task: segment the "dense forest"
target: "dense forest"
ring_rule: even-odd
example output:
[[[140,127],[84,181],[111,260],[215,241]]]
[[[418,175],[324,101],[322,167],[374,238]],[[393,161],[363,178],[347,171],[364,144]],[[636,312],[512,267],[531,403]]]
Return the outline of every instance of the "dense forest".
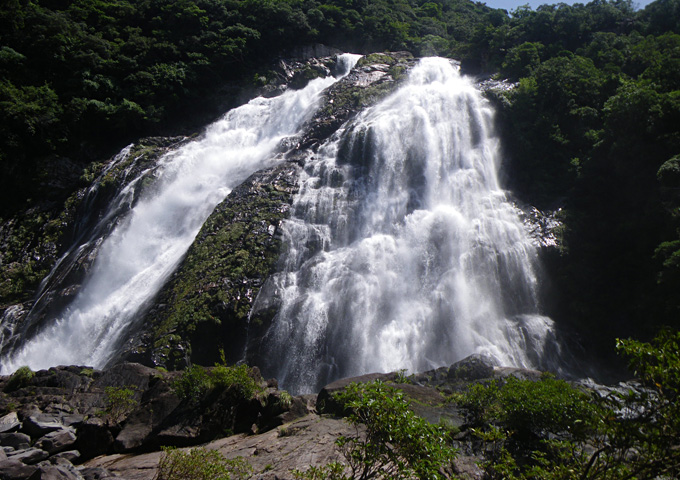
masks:
[[[588,349],[612,351],[614,336],[651,336],[661,324],[680,327],[680,113],[680,0],[658,0],[640,11],[628,0],[596,0],[587,4],[522,7],[509,13],[466,0],[74,0],[7,0],[0,11],[0,216],[7,218],[52,194],[42,188],[49,162],[67,160],[80,168],[115,152],[127,142],[142,136],[191,132],[238,101],[237,91],[267,83],[270,62],[298,47],[318,43],[357,52],[409,50],[415,55],[441,55],[461,60],[465,72],[518,82],[514,89],[494,95],[505,143],[507,183],[519,201],[547,210],[558,210],[562,224],[559,249],[546,253],[546,271],[551,283],[545,310],[562,325],[580,332]],[[2,304],[20,298],[3,297]]]

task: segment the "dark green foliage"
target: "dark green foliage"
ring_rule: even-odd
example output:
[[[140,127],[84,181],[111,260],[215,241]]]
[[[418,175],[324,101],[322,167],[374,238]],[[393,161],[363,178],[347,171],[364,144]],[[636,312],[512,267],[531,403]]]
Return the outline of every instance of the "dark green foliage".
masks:
[[[193,365],[183,370],[181,375],[172,384],[173,391],[181,398],[193,404],[198,404],[209,391],[217,388],[231,391],[240,398],[251,399],[262,390],[258,380],[253,374],[250,368],[245,364],[230,366],[220,363],[210,370],[198,365]]]
[[[344,471],[336,464],[329,465],[324,472],[312,471],[299,478],[318,478],[319,474],[328,474],[329,478],[346,479],[397,479],[404,478],[437,479],[446,478],[443,473],[457,453],[451,445],[448,431],[441,427],[430,424],[412,412],[403,393],[397,389],[377,381],[365,384],[353,383],[336,396],[336,400],[351,412],[347,418],[351,424],[365,428],[365,432],[351,437],[340,437],[337,442],[347,463]]]
[[[232,480],[248,478],[252,471],[252,467],[241,457],[226,459],[217,451],[198,447],[185,451],[174,448],[165,447],[159,463],[155,480]]]
[[[213,384],[205,368],[198,365],[192,365],[184,370],[179,378],[173,382],[172,387],[176,395],[182,399],[192,403],[198,403],[209,390],[213,388]]]
[[[350,50],[410,49],[423,54],[447,54],[463,45],[469,31],[489,8],[459,0],[439,2],[388,0],[348,3],[341,0],[226,1],[194,0],[173,1],[85,0],[64,3],[45,0],[11,2],[3,7],[0,34],[0,167],[3,208],[20,204],[34,188],[31,181],[39,171],[36,159],[53,151],[90,161],[92,152],[109,151],[124,142],[150,134],[168,134],[168,125],[187,126],[187,118],[195,118],[189,126],[197,126],[222,112],[215,108],[234,101],[225,83],[252,78],[254,72],[289,49],[319,42]]]
[[[128,414],[132,412],[139,403],[134,397],[134,388],[122,387],[112,387],[110,386],[105,388],[105,395],[104,400],[105,406],[104,413],[108,421],[118,425]]]
[[[26,387],[31,379],[35,376],[35,372],[34,372],[27,366],[22,366],[13,373],[5,386],[3,391],[7,393],[12,392],[21,388]]]
[[[540,381],[520,380],[514,377],[510,377],[502,383],[495,381],[485,384],[473,384],[460,401],[469,413],[471,422],[479,428],[485,428],[490,423],[494,423],[505,431],[514,443],[523,447],[554,436],[565,436],[583,438],[587,432],[586,426],[591,424],[595,411],[589,401],[591,396],[563,381],[546,374]]]
[[[562,381],[547,376],[536,382],[511,379],[502,384],[495,382],[474,385],[459,400],[461,405],[468,410],[477,437],[482,441],[488,460],[485,466],[488,477],[494,479],[613,479],[633,479],[675,478],[680,471],[680,457],[677,433],[680,428],[680,333],[664,330],[650,343],[628,340],[618,342],[617,351],[629,358],[630,366],[643,385],[621,391],[613,390],[607,395],[595,393],[589,394]]]

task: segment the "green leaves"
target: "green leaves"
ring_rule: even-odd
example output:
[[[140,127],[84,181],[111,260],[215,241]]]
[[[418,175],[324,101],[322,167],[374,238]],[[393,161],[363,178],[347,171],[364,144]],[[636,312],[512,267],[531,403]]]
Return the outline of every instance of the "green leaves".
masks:
[[[199,447],[185,451],[170,447],[164,447],[162,456],[158,466],[158,470],[154,480],[233,480],[249,478],[253,468],[241,457],[227,459],[217,451]]]
[[[409,409],[409,403],[402,392],[379,381],[364,384],[352,383],[335,398],[351,412],[346,419],[352,424],[365,429],[365,433],[359,433],[355,436],[339,438],[337,442],[352,474],[337,478],[358,479],[400,479],[404,478],[437,479],[447,478],[442,474],[457,452],[450,444],[448,431],[443,427],[430,424]]]

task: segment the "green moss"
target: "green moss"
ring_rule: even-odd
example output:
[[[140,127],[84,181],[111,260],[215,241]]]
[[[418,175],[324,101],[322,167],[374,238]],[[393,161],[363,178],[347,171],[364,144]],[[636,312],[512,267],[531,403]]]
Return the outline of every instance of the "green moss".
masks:
[[[291,186],[259,182],[246,186],[219,205],[204,224],[173,279],[161,293],[159,303],[165,305],[148,317],[147,324],[151,325],[147,348],[169,368],[182,366],[172,359],[172,348],[180,346],[173,336],[184,339],[182,346],[194,358],[197,354],[203,363],[215,362],[218,349],[225,346],[229,353],[229,344],[238,341],[239,332],[243,332],[254,300],[264,280],[270,275],[279,255],[281,241],[270,234],[270,226],[276,226],[286,216],[288,204],[292,197]],[[200,349],[195,348],[198,341],[201,345]]]
[[[357,63],[356,67],[361,67],[369,65],[379,64],[383,64],[394,65],[398,61],[393,57],[383,53],[373,53],[363,56]]]

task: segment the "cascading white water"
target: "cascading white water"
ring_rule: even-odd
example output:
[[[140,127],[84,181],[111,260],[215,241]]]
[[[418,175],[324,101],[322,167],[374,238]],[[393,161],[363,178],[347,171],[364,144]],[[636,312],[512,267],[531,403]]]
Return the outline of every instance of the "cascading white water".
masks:
[[[244,181],[249,175],[278,161],[272,154],[283,138],[295,134],[316,110],[321,91],[337,80],[332,77],[314,80],[301,90],[288,92],[272,99],[258,98],[229,112],[220,120],[210,126],[200,140],[190,143],[160,159],[159,177],[151,192],[138,201],[127,217],[104,241],[94,265],[80,292],[62,315],[14,352],[2,359],[1,371],[6,374],[25,364],[35,369],[64,364],[81,364],[102,367],[109,361],[118,339],[136,318],[139,311],[158,291],[177,265],[214,207],[235,187]],[[346,54],[338,57],[338,69],[348,73],[360,56]]]
[[[515,207],[509,202],[497,179],[501,147],[493,132],[493,109],[473,84],[446,59],[423,59],[411,73],[408,83],[379,104],[367,110],[308,159],[294,203],[292,218],[283,225],[287,247],[284,270],[273,279],[283,304],[268,333],[264,350],[271,363],[266,369],[291,391],[307,393],[336,378],[376,371],[406,370],[413,372],[448,365],[473,353],[489,354],[501,365],[528,367],[550,367],[550,354],[557,355],[551,319],[538,315],[536,262],[537,252],[524,229]]]

